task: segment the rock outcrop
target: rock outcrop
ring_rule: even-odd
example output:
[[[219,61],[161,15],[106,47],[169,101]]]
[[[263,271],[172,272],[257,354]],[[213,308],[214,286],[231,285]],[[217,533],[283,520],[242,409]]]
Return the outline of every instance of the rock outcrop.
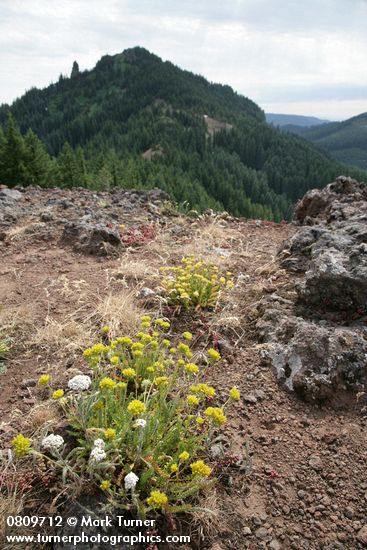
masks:
[[[70,247],[77,252],[95,255],[112,255],[118,253],[121,247],[130,245],[145,238],[152,237],[151,227],[161,219],[161,213],[170,197],[160,189],[145,190],[125,189],[114,189],[109,192],[93,192],[84,188],[66,189],[44,189],[33,187],[11,189],[0,185],[0,242],[7,244],[11,238],[13,225],[20,222],[24,223],[24,229],[21,233],[23,239],[50,241],[57,239],[61,246]]]
[[[288,388],[293,389],[308,400],[329,400],[346,390],[363,391],[367,384],[367,330],[365,324],[367,313],[367,185],[342,176],[322,190],[310,190],[295,207],[295,222],[302,225],[292,238],[285,242],[279,254],[279,261],[284,269],[303,275],[296,284],[297,298],[292,305],[269,299],[259,305],[260,319],[258,323],[258,332],[263,342],[269,343],[263,353],[264,361],[273,365]]]

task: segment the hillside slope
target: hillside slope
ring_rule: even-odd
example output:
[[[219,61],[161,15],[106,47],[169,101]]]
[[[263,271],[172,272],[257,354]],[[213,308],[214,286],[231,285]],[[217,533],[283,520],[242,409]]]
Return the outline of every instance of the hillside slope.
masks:
[[[266,121],[276,126],[294,125],[302,127],[309,127],[322,124],[329,122],[329,121],[310,116],[295,115],[289,114],[265,113]]]
[[[285,126],[284,129],[301,136],[327,151],[337,160],[344,163],[364,169],[367,169],[367,113],[363,113],[357,116],[341,122],[336,122],[314,126],[311,128],[303,128],[299,126]]]
[[[364,179],[359,172],[340,166],[329,157],[298,137],[284,134],[266,123],[264,114],[256,104],[226,86],[210,83],[200,76],[184,71],[141,48],[134,48],[113,56],[104,56],[91,71],[73,71],[71,78],[60,77],[59,81],[42,90],[32,89],[10,106],[0,108],[0,123],[5,124],[9,109],[24,134],[30,127],[43,141],[50,155],[58,156],[57,164],[49,169],[50,175],[45,174],[42,185],[76,186],[85,185],[95,189],[104,189],[112,187],[160,187],[181,203],[185,201],[200,211],[208,207],[227,210],[235,215],[279,220],[291,217],[292,203],[311,187],[324,185],[342,172]],[[7,184],[28,183],[26,176],[19,182],[19,175],[13,180],[0,170],[0,178]]]

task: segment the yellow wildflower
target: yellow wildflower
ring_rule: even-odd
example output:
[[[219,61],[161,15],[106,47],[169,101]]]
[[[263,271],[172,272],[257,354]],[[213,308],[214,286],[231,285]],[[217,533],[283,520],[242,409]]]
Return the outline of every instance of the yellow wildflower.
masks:
[[[103,480],[100,485],[100,488],[103,490],[109,490],[111,486],[111,481],[107,480]]]
[[[133,351],[138,350],[142,350],[144,349],[144,345],[140,342],[136,342],[132,344],[131,348]]]
[[[102,389],[113,390],[116,386],[116,382],[112,379],[109,377],[105,377],[100,381],[99,386]]]
[[[143,357],[143,352],[140,350],[136,350],[132,352],[133,357],[137,357],[138,358]]]
[[[14,449],[14,454],[18,457],[23,457],[30,453],[31,447],[31,440],[25,437],[21,434],[16,435],[12,440],[12,444]]]
[[[213,422],[218,425],[223,425],[226,421],[227,420],[225,415],[223,409],[216,407],[209,407],[204,411],[204,415],[208,417],[212,418]]]
[[[192,469],[192,474],[196,476],[207,477],[211,474],[212,470],[210,467],[205,464],[203,460],[198,460],[190,465],[191,471]]]
[[[198,416],[196,419],[196,423],[199,425],[203,425],[205,421],[201,416]]]
[[[195,374],[197,374],[199,372],[199,368],[196,364],[192,363],[189,363],[185,365],[185,370],[190,373]]]
[[[122,370],[122,374],[127,378],[134,378],[136,374],[136,371],[132,368],[126,368]]]
[[[42,375],[41,375],[38,381],[38,384],[41,386],[45,386],[49,384],[50,379],[50,375],[44,374]]]
[[[141,401],[136,399],[130,402],[127,408],[128,411],[135,416],[137,416],[145,412],[146,408],[145,404]]]
[[[201,383],[194,386],[191,386],[190,389],[193,393],[201,393],[207,396],[208,397],[214,397],[216,393],[214,388],[204,383]]]
[[[212,359],[213,361],[217,361],[221,359],[221,356],[219,352],[212,348],[209,348],[207,352],[211,360]]]
[[[112,440],[116,438],[116,431],[114,429],[110,428],[109,428],[105,430],[104,435],[107,440]]]
[[[153,508],[161,508],[167,504],[168,502],[168,498],[165,494],[158,490],[152,490],[148,499],[147,500],[148,505],[152,507]]]
[[[191,406],[195,406],[199,405],[200,400],[199,399],[199,398],[194,395],[188,395],[187,398],[187,403]]]
[[[239,401],[240,399],[240,393],[238,389],[239,388],[234,387],[230,390],[229,394],[231,399],[235,401]]]
[[[176,463],[172,463],[174,464],[171,464],[170,469],[171,473],[176,473],[178,470],[179,469],[177,464]]]
[[[191,332],[186,331],[182,333],[182,337],[187,340],[189,341],[192,340],[193,336]]]
[[[154,383],[158,386],[163,385],[168,385],[168,377],[164,376],[162,376],[154,378],[153,383]]]
[[[190,454],[186,451],[184,451],[179,454],[179,460],[182,461],[186,461],[190,458]]]
[[[110,327],[107,325],[106,325],[102,327],[101,330],[102,333],[107,334],[110,332]]]
[[[64,390],[62,389],[58,389],[54,391],[52,395],[52,398],[56,400],[62,398],[64,395]]]
[[[128,336],[125,336],[117,338],[117,342],[125,346],[130,346],[132,345],[132,341],[131,338],[127,337]]]
[[[127,384],[124,382],[118,382],[117,384],[117,388],[121,389],[122,390],[126,389],[127,388]]]
[[[119,360],[119,357],[116,355],[115,355],[111,357],[110,360],[111,364],[114,365],[118,364]]]

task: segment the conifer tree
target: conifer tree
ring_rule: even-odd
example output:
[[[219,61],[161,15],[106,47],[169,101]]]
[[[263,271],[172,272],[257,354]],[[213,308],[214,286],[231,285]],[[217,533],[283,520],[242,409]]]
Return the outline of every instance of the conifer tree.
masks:
[[[25,180],[27,184],[38,185],[45,187],[49,184],[49,180],[51,173],[51,160],[45,149],[43,144],[30,128],[25,136],[24,141],[25,149],[25,153],[24,157],[25,161]]]
[[[21,185],[25,183],[25,147],[23,138],[10,112],[9,111],[7,118],[5,129],[5,143],[3,147],[2,164],[2,171],[0,174],[0,178],[7,186]]]
[[[58,176],[59,184],[63,187],[71,188],[78,185],[78,180],[79,172],[74,152],[68,142],[65,142],[60,153],[57,160],[58,170]]]

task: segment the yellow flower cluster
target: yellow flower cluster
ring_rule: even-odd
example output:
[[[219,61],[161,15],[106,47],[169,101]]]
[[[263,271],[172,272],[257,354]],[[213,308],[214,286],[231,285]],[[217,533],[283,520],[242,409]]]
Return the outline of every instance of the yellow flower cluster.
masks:
[[[234,401],[239,401],[240,399],[240,392],[237,387],[233,387],[230,391],[229,394],[230,398]]]
[[[204,415],[212,419],[215,424],[221,426],[219,425],[223,425],[226,421],[226,417],[222,408],[216,407],[209,407],[204,411]]]
[[[185,370],[190,373],[193,374],[197,374],[199,372],[199,368],[196,364],[192,363],[187,363],[185,366]]]
[[[165,506],[168,502],[168,498],[166,494],[158,490],[152,490],[148,499],[147,500],[148,505],[152,507],[153,508],[161,508]]]
[[[190,454],[186,451],[184,451],[179,454],[179,460],[183,462],[188,460],[190,458]]]
[[[109,346],[107,346],[101,343],[98,343],[91,347],[86,349],[83,354],[85,358],[90,358],[96,356],[100,356],[108,352],[109,350]]]
[[[156,318],[155,324],[163,329],[164,329],[168,330],[170,327],[170,322],[169,322],[166,320],[158,318],[157,320]]]
[[[56,400],[59,399],[61,399],[64,395],[64,390],[62,389],[58,389],[54,391],[52,395],[52,398]]]
[[[146,408],[145,404],[141,401],[136,399],[130,402],[127,408],[127,409],[132,415],[137,416],[145,412]]]
[[[190,387],[190,391],[194,393],[201,393],[208,397],[213,397],[217,394],[216,393],[214,388],[204,383],[201,383]]]
[[[105,377],[100,381],[99,386],[101,389],[112,390],[116,387],[116,383],[112,378],[108,377]]]
[[[105,430],[104,435],[107,440],[114,440],[116,437],[116,431],[113,429],[111,428],[109,428]]]
[[[168,385],[169,380],[168,377],[164,376],[160,376],[162,377],[158,377],[154,378],[153,382],[158,386],[164,386]]]
[[[111,481],[107,480],[103,480],[100,485],[100,488],[103,490],[109,490],[111,486]]]
[[[198,460],[190,465],[190,467],[194,476],[207,477],[211,474],[212,470],[209,466],[205,464],[203,460]]]
[[[187,398],[187,403],[191,406],[195,406],[199,405],[200,401],[198,397],[194,395],[188,395]]]
[[[212,348],[209,348],[207,352],[210,359],[211,359],[214,361],[219,361],[221,358],[221,356],[219,352]]]
[[[17,436],[12,439],[12,445],[14,450],[14,454],[18,457],[23,457],[30,453],[31,447],[31,440],[25,437],[21,434],[18,434]]]
[[[169,276],[163,279],[162,284],[166,291],[169,303],[175,305],[182,305],[187,308],[199,306],[203,308],[213,308],[217,302],[221,288],[233,288],[233,281],[230,272],[227,272],[226,277],[218,276],[218,267],[212,264],[196,259],[192,256],[182,258],[181,266],[175,267],[161,268],[161,272],[167,272]]]
[[[134,378],[136,374],[136,371],[132,368],[126,368],[122,370],[122,374],[127,378]]]
[[[42,374],[39,379],[38,382],[39,385],[41,386],[45,386],[49,384],[50,380],[50,375]]]

